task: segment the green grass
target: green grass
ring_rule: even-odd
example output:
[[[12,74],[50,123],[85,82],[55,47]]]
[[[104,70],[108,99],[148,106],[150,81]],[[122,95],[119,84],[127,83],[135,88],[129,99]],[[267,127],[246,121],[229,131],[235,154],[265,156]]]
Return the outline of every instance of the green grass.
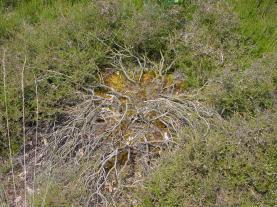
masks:
[[[241,23],[241,32],[245,37],[245,41],[250,41],[255,47],[252,53],[254,57],[260,57],[263,53],[268,52],[276,52],[277,40],[276,41],[277,29],[276,17],[277,15],[277,6],[276,1],[272,0],[258,0],[260,1],[252,0],[230,0],[231,4],[234,5],[234,8],[238,15]]]
[[[60,0],[55,2],[51,1],[34,0],[28,1],[9,1],[1,0],[0,5],[0,12],[1,10],[0,19],[0,30],[1,44],[6,39],[12,38],[22,27],[22,24],[34,24],[46,19],[52,19],[56,18],[66,12],[66,11],[74,2],[76,3],[78,1],[66,1]]]

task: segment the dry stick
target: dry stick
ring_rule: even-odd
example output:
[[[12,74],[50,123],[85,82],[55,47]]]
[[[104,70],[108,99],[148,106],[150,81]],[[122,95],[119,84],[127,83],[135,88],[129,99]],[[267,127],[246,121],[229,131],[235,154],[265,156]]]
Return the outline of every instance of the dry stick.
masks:
[[[38,117],[39,119],[38,114],[39,110],[38,93],[38,85],[36,77],[35,78],[35,86],[36,102],[36,121],[35,138],[35,142],[34,159],[34,164],[33,181],[33,201],[32,205],[34,206],[35,193],[35,184],[36,170],[37,154],[37,150],[38,134]]]
[[[13,188],[14,192],[14,197],[16,198],[17,196],[15,182],[14,170],[13,163],[12,155],[11,142],[10,134],[9,123],[8,109],[7,102],[7,98],[6,81],[6,71],[5,58],[5,54],[6,52],[4,48],[3,51],[3,57],[2,62],[3,70],[3,74],[4,92],[4,99],[5,105],[6,121],[7,135],[8,139],[9,157],[11,167],[12,175]]]
[[[24,179],[24,207],[27,207],[27,180],[26,163],[26,146],[25,123],[25,106],[24,89],[24,73],[26,62],[26,55],[24,61],[22,68],[21,83],[22,101],[22,121],[23,139],[23,161]]]

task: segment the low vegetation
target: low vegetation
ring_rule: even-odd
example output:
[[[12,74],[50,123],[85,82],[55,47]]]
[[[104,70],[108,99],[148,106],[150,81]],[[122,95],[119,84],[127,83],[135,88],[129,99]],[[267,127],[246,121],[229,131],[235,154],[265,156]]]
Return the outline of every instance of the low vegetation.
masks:
[[[276,91],[277,87],[276,26],[277,4],[272,0],[227,0],[223,1],[171,0],[102,0],[98,1],[78,0],[45,1],[41,0],[18,1],[0,0],[0,50],[2,76],[0,78],[0,195],[0,202],[15,205],[48,206],[240,206],[274,206],[276,202],[276,126]]]
[[[233,116],[231,120],[227,122],[218,122],[216,127],[208,134],[205,140],[197,138],[188,138],[186,129],[181,136],[187,140],[182,146],[161,164],[158,166],[158,170],[152,174],[146,183],[144,189],[137,194],[143,196],[142,206],[245,206],[274,206],[276,202],[276,177],[275,173],[276,167],[276,129],[274,125],[276,121],[276,114],[271,111],[260,114],[259,118],[244,118],[239,115]]]

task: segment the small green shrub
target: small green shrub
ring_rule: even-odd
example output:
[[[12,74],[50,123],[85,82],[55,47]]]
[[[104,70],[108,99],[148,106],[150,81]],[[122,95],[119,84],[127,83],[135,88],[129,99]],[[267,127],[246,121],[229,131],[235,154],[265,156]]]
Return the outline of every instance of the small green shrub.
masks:
[[[269,56],[264,58],[253,64],[251,68],[246,70],[242,72],[232,72],[226,74],[222,81],[223,87],[213,95],[213,99],[215,103],[216,108],[223,116],[227,117],[237,112],[247,114],[254,114],[261,111],[274,107],[275,102],[276,98],[276,92],[277,86],[275,81],[277,76],[275,68],[276,62],[274,56]]]
[[[274,174],[276,170],[276,142],[275,137],[277,132],[274,128],[275,116],[272,112],[267,112],[263,114],[259,114],[259,118],[249,118],[246,122],[241,116],[233,117],[230,123],[218,123],[206,138],[206,143],[201,140],[188,139],[183,148],[179,150],[163,163],[150,177],[141,193],[138,194],[141,202],[139,206],[206,206],[273,206],[276,198],[276,178]],[[219,127],[222,126],[227,129],[226,133]],[[184,130],[184,134],[188,133]]]

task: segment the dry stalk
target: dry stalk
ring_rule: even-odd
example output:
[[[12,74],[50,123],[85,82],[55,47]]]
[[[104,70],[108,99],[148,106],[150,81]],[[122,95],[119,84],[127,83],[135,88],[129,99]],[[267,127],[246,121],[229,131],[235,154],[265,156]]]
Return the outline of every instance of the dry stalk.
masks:
[[[34,158],[33,175],[33,200],[32,204],[34,207],[35,197],[35,190],[36,176],[37,154],[38,137],[38,129],[39,113],[39,108],[38,91],[38,84],[37,79],[38,78],[34,77],[35,81],[35,88],[36,104],[36,119],[35,136],[35,143],[34,154]]]
[[[22,101],[22,125],[23,143],[23,162],[24,180],[24,207],[27,207],[27,178],[26,155],[26,136],[25,119],[25,105],[24,88],[24,74],[26,62],[27,60],[25,55],[25,57],[24,62],[22,68],[21,79],[21,83]]]

